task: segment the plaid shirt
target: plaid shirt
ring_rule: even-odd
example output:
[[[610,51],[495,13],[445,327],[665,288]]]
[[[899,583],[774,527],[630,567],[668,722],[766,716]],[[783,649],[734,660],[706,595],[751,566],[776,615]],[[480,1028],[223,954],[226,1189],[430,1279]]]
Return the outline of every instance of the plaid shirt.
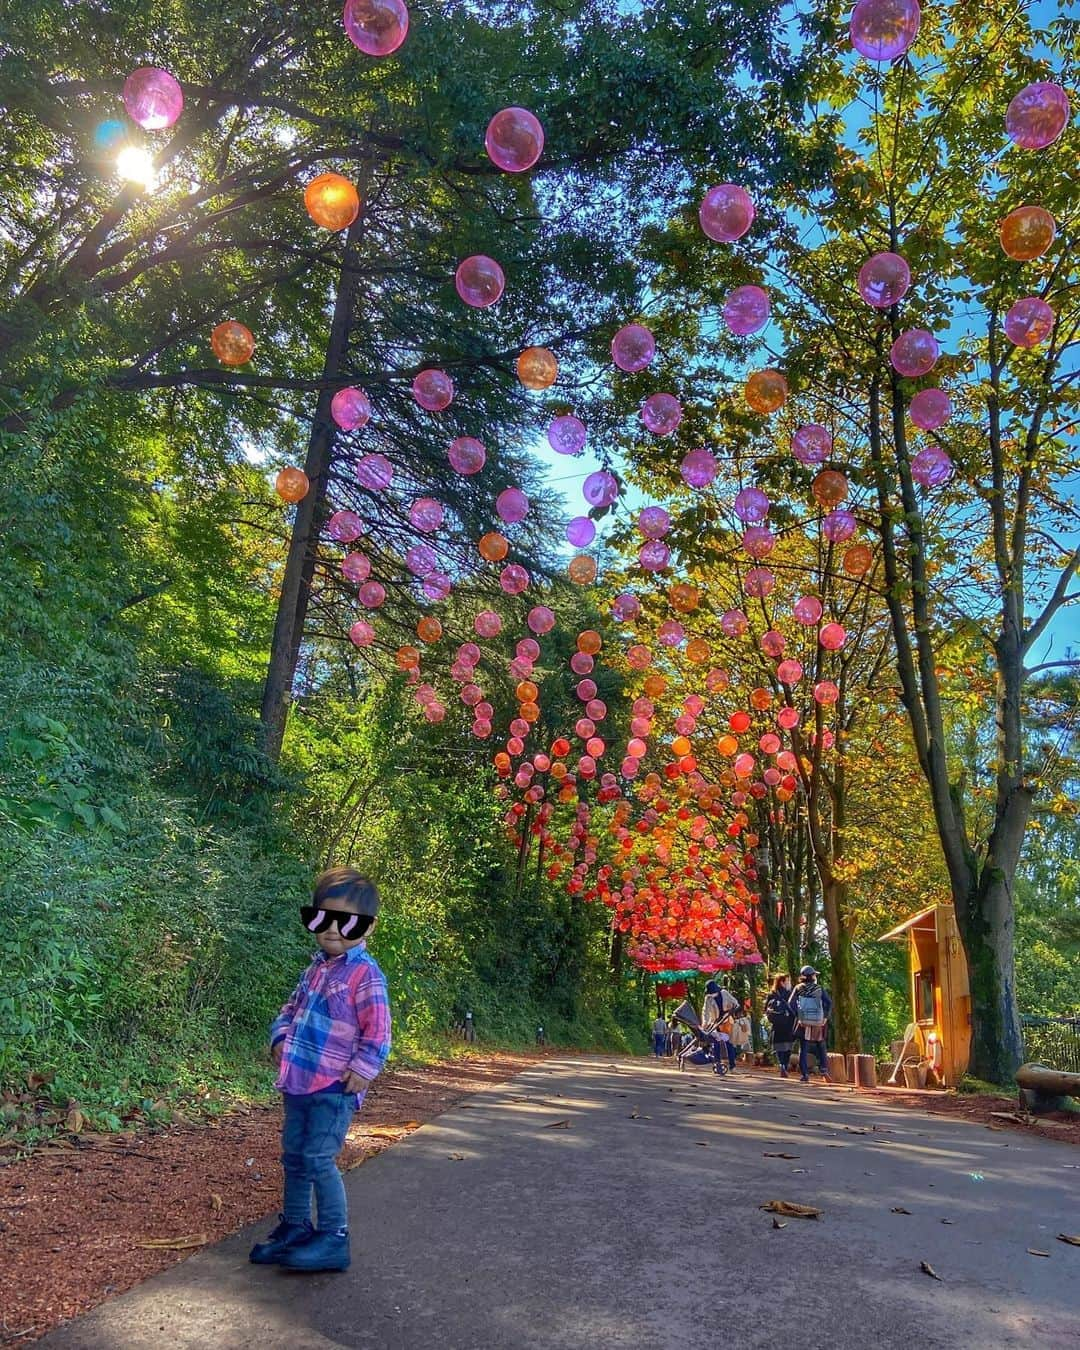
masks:
[[[376,1077],[389,1054],[391,1039],[391,1017],[385,977],[363,942],[343,955],[332,959],[320,950],[271,1027],[271,1047],[284,1043],[276,1087],[286,1094],[307,1094],[334,1087],[350,1069],[369,1082]],[[360,1105],[365,1092],[356,1093],[356,1106]]]

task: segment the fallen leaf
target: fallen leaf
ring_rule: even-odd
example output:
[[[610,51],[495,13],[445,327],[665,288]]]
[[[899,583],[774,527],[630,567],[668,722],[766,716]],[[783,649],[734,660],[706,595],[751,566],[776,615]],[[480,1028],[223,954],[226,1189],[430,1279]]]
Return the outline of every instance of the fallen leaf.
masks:
[[[420,1121],[408,1121],[400,1124],[375,1126],[369,1128],[366,1133],[375,1137],[383,1138],[396,1139],[402,1131],[414,1129],[419,1127]]]
[[[1063,1233],[1059,1233],[1057,1236],[1059,1240],[1068,1244],[1071,1245],[1080,1247],[1080,1235],[1071,1235]]]
[[[942,1218],[940,1222],[946,1225],[952,1225],[956,1221],[946,1218]]]
[[[899,1207],[893,1207],[890,1212],[903,1215],[910,1215],[912,1212],[903,1207],[897,1206]]]
[[[789,1160],[795,1160],[800,1156],[784,1152],[764,1152],[762,1157],[777,1158]]]
[[[639,1119],[639,1113],[636,1108],[630,1113],[629,1118],[632,1119]]]
[[[941,1278],[927,1261],[920,1261],[920,1270],[927,1275],[936,1280],[941,1281]]]
[[[816,1208],[782,1200],[772,1200],[759,1207],[765,1211],[783,1215],[787,1217],[798,1217],[810,1219],[817,1219],[823,1211]]]
[[[1039,1257],[1049,1258],[1051,1253],[1037,1249],[1029,1248],[1027,1250],[1028,1254]]]
[[[698,1140],[693,1142],[699,1146],[705,1147],[709,1146],[708,1141]]]
[[[55,1076],[55,1071],[44,1072],[35,1072],[28,1073],[27,1080],[28,1087],[31,1091],[35,1091],[51,1082]]]
[[[542,1128],[569,1128],[570,1123],[568,1119],[565,1119],[549,1123]]]
[[[778,1220],[775,1217],[772,1222],[772,1229],[782,1229],[787,1227],[787,1223],[783,1223]]]
[[[447,1159],[457,1161],[465,1159],[465,1155],[460,1153],[452,1153],[446,1156],[449,1158]]]
[[[194,1235],[161,1239],[146,1239],[139,1241],[137,1245],[142,1248],[148,1248],[174,1250],[186,1250],[204,1245],[209,1241],[207,1233],[200,1233]]]
[[[990,1111],[989,1115],[994,1118],[1022,1123],[1027,1123],[1030,1118],[1014,1111],[1010,1112],[1002,1111]]]
[[[222,1196],[218,1193],[210,1193],[211,1208],[214,1213],[218,1213],[222,1210],[223,1204]]]

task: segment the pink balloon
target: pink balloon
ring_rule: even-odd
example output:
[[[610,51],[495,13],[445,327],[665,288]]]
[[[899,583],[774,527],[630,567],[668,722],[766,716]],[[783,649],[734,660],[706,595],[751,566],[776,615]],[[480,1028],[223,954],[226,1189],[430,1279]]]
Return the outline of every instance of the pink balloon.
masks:
[[[758,745],[761,752],[770,755],[775,754],[781,749],[781,740],[773,733],[765,733],[759,739]]]
[[[754,771],[756,763],[754,756],[748,753],[744,752],[735,757],[733,764],[733,770],[738,777],[749,777]]]
[[[742,636],[748,631],[749,622],[745,614],[740,609],[731,609],[726,611],[721,615],[720,624],[723,633],[728,636]]]
[[[850,35],[852,44],[860,54],[875,62],[892,61],[910,48],[918,35],[921,19],[919,0],[858,0],[850,19]]]
[[[818,624],[822,616],[823,608],[821,601],[816,596],[803,596],[794,603],[793,610],[794,616],[799,623],[809,626]]]
[[[658,638],[662,645],[670,647],[678,647],[686,637],[684,625],[675,620],[666,620],[659,627],[657,634]]]
[[[336,542],[347,543],[353,542],[363,534],[364,530],[363,524],[359,516],[351,510],[341,510],[334,513],[330,518],[327,524],[327,532],[329,537]]]
[[[715,479],[718,469],[716,458],[712,453],[703,448],[698,448],[686,453],[680,465],[680,473],[687,485],[698,490],[705,488]]]
[[[763,635],[760,641],[760,645],[764,654],[774,659],[779,658],[783,653],[786,643],[784,636],[776,630],[770,630]]]
[[[1013,344],[1022,348],[1033,348],[1045,341],[1053,331],[1055,316],[1053,309],[1042,298],[1031,296],[1016,301],[1006,314],[1003,325],[1006,335]]]
[[[452,591],[452,582],[446,574],[436,571],[429,574],[423,578],[421,587],[424,597],[430,601],[440,601],[446,598]]]
[[[659,539],[664,537],[669,531],[671,527],[671,519],[669,513],[661,506],[647,506],[640,511],[637,520],[637,528],[641,534],[650,539]]]
[[[409,12],[402,0],[346,0],[343,17],[344,28],[350,40],[360,50],[369,56],[382,57],[391,54],[401,46],[407,34],[409,23]]]
[[[817,424],[808,424],[800,427],[793,435],[791,445],[793,455],[800,462],[807,465],[819,464],[827,460],[832,451],[833,442],[831,434],[823,427]]]
[[[857,527],[857,520],[852,512],[843,508],[837,508],[828,513],[822,520],[822,532],[827,540],[833,543],[840,543],[845,542],[855,534]]]
[[[640,603],[635,595],[625,592],[616,596],[612,603],[612,614],[617,622],[628,622],[637,617],[640,612]]]
[[[358,647],[369,647],[375,640],[375,630],[372,624],[364,620],[357,620],[351,627],[349,631],[350,640]]]
[[[478,472],[483,468],[486,461],[486,451],[482,442],[473,437],[464,436],[453,439],[448,449],[448,459],[451,466],[459,475],[469,476]]]
[[[365,554],[358,552],[350,552],[343,559],[341,565],[341,571],[346,580],[358,586],[370,576],[371,564],[369,559]]]
[[[467,641],[459,646],[457,653],[457,660],[467,667],[475,667],[478,663],[481,656],[481,652],[478,646],[471,641]]]
[[[593,671],[595,663],[593,656],[587,653],[579,652],[575,652],[570,659],[570,667],[577,675],[587,675]]]
[[[463,686],[460,695],[461,700],[466,706],[473,707],[482,699],[482,691],[479,686],[470,683]]]
[[[916,378],[926,374],[932,369],[940,354],[940,347],[932,333],[924,329],[913,329],[902,332],[892,345],[890,352],[890,361],[896,371],[902,376],[909,378]]]
[[[756,285],[746,285],[737,288],[730,293],[725,302],[723,309],[723,319],[729,330],[736,335],[745,336],[757,332],[768,323],[770,312],[769,296],[764,289]]]
[[[369,398],[362,389],[351,387],[338,390],[333,396],[331,402],[331,415],[337,426],[346,431],[352,431],[364,427],[370,419],[372,410]]]
[[[583,485],[583,496],[590,506],[601,507],[612,504],[618,496],[619,491],[618,482],[613,474],[605,470],[599,470],[587,476]]]
[[[593,520],[586,516],[580,516],[572,519],[568,524],[565,531],[566,538],[571,545],[579,549],[586,548],[592,542],[596,535],[596,526]]]
[[[427,533],[434,532],[442,525],[444,517],[444,509],[441,503],[431,497],[422,497],[415,500],[411,505],[409,515],[410,522],[414,528]]]
[[[455,275],[455,285],[458,295],[466,305],[475,308],[486,308],[495,304],[501,297],[505,288],[505,276],[501,267],[496,261],[484,255],[473,255],[460,262]]]
[[[778,712],[776,720],[781,729],[788,730],[794,729],[800,723],[800,713],[796,708],[789,706],[784,706]],[[784,683],[795,684],[802,675],[801,668],[796,680],[786,681]]]
[[[666,436],[672,434],[681,422],[683,414],[681,404],[674,396],[666,393],[657,393],[646,399],[641,410],[641,419],[648,430],[659,436]]]
[[[743,549],[755,560],[765,559],[773,550],[776,543],[776,536],[766,525],[755,525],[747,528],[744,532],[742,538]]]
[[[552,610],[544,606],[536,606],[529,611],[526,622],[530,630],[539,635],[543,635],[551,631],[555,626],[556,618]]]
[[[857,277],[857,286],[862,299],[872,307],[880,309],[888,308],[897,303],[907,292],[911,283],[911,276],[907,261],[897,253],[882,252],[872,256],[862,266]]]
[[[438,565],[438,557],[433,548],[425,544],[419,544],[408,547],[405,556],[406,565],[413,574],[423,578],[435,571]]]
[[[549,445],[556,453],[568,455],[577,455],[585,445],[587,434],[585,424],[575,416],[568,414],[555,417],[548,429],[547,436]]]
[[[489,123],[485,137],[485,148],[489,157],[497,167],[507,172],[520,173],[532,168],[539,159],[543,150],[545,137],[541,124],[534,114],[521,107],[507,107],[496,114]]]
[[[502,628],[502,618],[492,610],[483,610],[476,615],[474,621],[474,629],[479,636],[486,639],[493,638],[498,635]]]
[[[165,70],[152,67],[143,67],[135,70],[127,78],[123,86],[122,97],[126,111],[133,121],[145,130],[156,130],[171,127],[180,117],[184,104],[182,88],[174,76]]]
[[[926,388],[917,393],[913,398],[909,407],[909,415],[913,424],[921,429],[929,431],[935,430],[947,422],[951,414],[951,403],[946,394],[938,388]]]
[[[768,568],[753,568],[747,572],[744,583],[746,594],[752,598],[766,598],[773,590],[775,583],[775,576]]]
[[[802,678],[804,673],[802,664],[796,660],[788,659],[780,663],[777,668],[777,676],[780,681],[790,687],[796,685]],[[783,709],[777,719],[781,726],[786,726],[785,722],[781,720]]]
[[[580,701],[587,703],[595,698],[597,693],[597,686],[594,680],[590,679],[582,679],[576,686],[575,692]],[[592,720],[591,714],[589,714],[590,724]],[[591,731],[586,734],[593,734]]]
[[[470,732],[478,739],[486,739],[492,734],[492,724],[490,720],[484,719],[475,719]]]
[[[639,372],[647,367],[654,358],[656,350],[655,340],[650,330],[643,325],[635,323],[621,328],[615,335],[611,344],[612,357],[615,365],[620,369],[629,373]]]
[[[394,467],[384,455],[364,455],[356,461],[356,482],[374,493],[379,493],[389,487],[394,475]]]
[[[758,487],[743,488],[736,496],[734,503],[734,510],[737,517],[745,524],[755,524],[764,521],[768,513],[770,504],[767,494]]]
[[[530,504],[528,498],[520,489],[510,486],[499,493],[496,499],[496,511],[500,519],[506,524],[515,524],[524,520],[529,511]]]
[[[522,659],[535,662],[539,657],[541,653],[540,645],[532,638],[523,638],[516,643],[515,650],[517,656]]]
[[[933,445],[922,448],[912,459],[911,466],[912,478],[923,487],[938,487],[949,481],[954,471],[951,459],[943,449]]]
[[[523,593],[528,587],[530,583],[530,576],[523,566],[516,564],[510,564],[503,568],[500,574],[500,586],[505,593],[515,595]]]
[[[670,548],[661,540],[649,540],[641,548],[638,554],[639,562],[643,569],[653,572],[665,570],[670,560]]]
[[[819,632],[819,642],[822,648],[831,651],[840,650],[845,644],[847,636],[845,630],[840,624],[834,622],[823,625]]]
[[[427,411],[438,412],[449,406],[454,396],[454,386],[452,380],[445,372],[435,369],[428,369],[418,373],[412,383],[412,391],[415,401]]]
[[[1070,104],[1064,89],[1059,85],[1048,82],[1036,82],[1026,86],[1011,101],[1006,112],[1006,131],[1013,143],[1020,148],[1035,150],[1045,148],[1061,135],[1070,117]]]
[[[839,697],[839,689],[833,681],[823,680],[814,685],[813,694],[815,701],[824,706],[828,706],[836,703]]]
[[[702,230],[709,238],[721,243],[731,243],[742,237],[749,229],[755,217],[755,207],[748,193],[741,187],[728,182],[708,189],[699,208],[699,220]]]
[[[358,593],[358,599],[365,608],[374,609],[381,607],[385,600],[385,590],[381,583],[370,579],[360,586]]]

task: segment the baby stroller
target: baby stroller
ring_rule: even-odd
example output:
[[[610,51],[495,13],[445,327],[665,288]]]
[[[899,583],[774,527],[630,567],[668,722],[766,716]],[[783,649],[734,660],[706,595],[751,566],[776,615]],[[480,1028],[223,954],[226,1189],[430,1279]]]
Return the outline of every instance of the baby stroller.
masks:
[[[673,1018],[688,1027],[693,1038],[678,1054],[678,1063],[680,1071],[686,1070],[687,1065],[699,1065],[712,1064],[714,1073],[722,1077],[726,1072],[726,1053],[719,1039],[704,1031],[693,1007],[688,1001],[684,1001],[672,1014]]]

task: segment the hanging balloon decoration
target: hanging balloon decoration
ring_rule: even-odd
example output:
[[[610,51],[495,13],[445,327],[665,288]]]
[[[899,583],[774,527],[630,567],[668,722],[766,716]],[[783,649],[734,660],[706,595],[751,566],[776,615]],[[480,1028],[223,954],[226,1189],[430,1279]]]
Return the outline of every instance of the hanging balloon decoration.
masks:
[[[538,161],[543,151],[545,136],[539,120],[528,110],[518,107],[508,107],[496,114],[489,123],[485,137],[485,149],[492,162],[499,168],[507,172],[518,173],[531,169]]]
[[[440,412],[449,407],[454,397],[454,388],[453,381],[445,372],[435,369],[426,369],[418,373],[412,383],[412,394],[417,404],[426,411]]]
[[[498,302],[505,290],[505,275],[500,265],[494,260],[484,255],[473,255],[460,262],[455,274],[455,287],[460,298],[468,306],[481,309],[490,307]]]
[[[277,475],[275,481],[275,490],[280,498],[287,503],[294,504],[300,502],[307,494],[310,488],[310,484],[307,474],[298,467],[285,467]]]
[[[1028,85],[1015,95],[1008,106],[1005,122],[1008,138],[1019,148],[1029,150],[1041,150],[1053,143],[1062,133],[1069,120],[1071,110],[1067,94],[1058,84],[1050,82],[1036,82]]]
[[[731,243],[737,241],[751,228],[755,215],[755,206],[746,190],[734,184],[727,183],[711,188],[705,195],[699,209],[699,220],[702,230],[709,238],[722,243]]]
[[[216,325],[211,334],[211,347],[214,354],[221,363],[228,366],[237,366],[245,364],[250,360],[255,348],[255,340],[250,330],[241,323],[234,321],[226,321]]]
[[[553,386],[558,376],[558,362],[553,353],[547,348],[535,346],[524,348],[517,359],[516,368],[518,378],[523,386],[531,391],[541,391]]]
[[[348,179],[336,173],[325,173],[316,177],[307,185],[304,195],[304,204],[314,223],[324,229],[335,232],[348,228],[359,216],[361,203],[357,189]]]
[[[656,351],[656,345],[654,337],[648,328],[641,324],[633,323],[622,328],[617,332],[611,343],[612,358],[615,365],[624,372],[635,373],[645,369],[653,361]]]
[[[364,54],[375,57],[384,57],[398,50],[406,38],[409,25],[409,13],[402,0],[346,0],[343,17],[344,28],[351,42]]]
[[[122,100],[129,117],[144,130],[151,131],[169,128],[177,122],[183,111],[184,98],[181,86],[172,74],[160,68],[142,67],[132,72],[124,82]]]
[[[371,418],[372,408],[367,395],[362,389],[347,387],[336,391],[331,400],[331,417],[339,428],[346,431],[353,431],[363,428]]]

